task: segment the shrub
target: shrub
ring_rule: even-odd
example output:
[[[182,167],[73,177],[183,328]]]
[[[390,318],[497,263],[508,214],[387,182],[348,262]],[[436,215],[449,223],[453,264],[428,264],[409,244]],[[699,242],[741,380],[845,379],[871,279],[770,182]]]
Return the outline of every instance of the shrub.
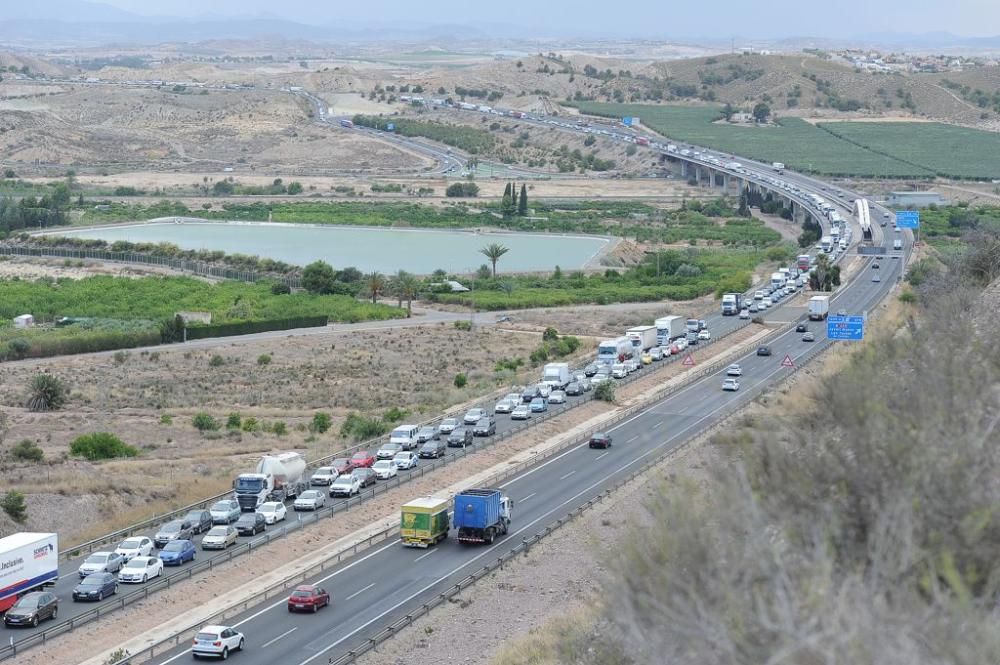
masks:
[[[220,355],[217,354],[212,356],[209,362],[209,367],[219,367],[225,364],[224,358]]]
[[[287,424],[283,421],[275,421],[271,427],[271,431],[276,435],[283,436],[287,434]]]
[[[242,425],[242,430],[245,432],[252,433],[257,432],[261,430],[261,426],[259,422],[255,417],[249,417],[244,419]]]
[[[89,460],[111,459],[125,457],[134,457],[138,455],[138,451],[135,447],[128,445],[112,434],[103,432],[98,432],[77,437],[70,445],[70,453],[75,456],[81,456]]]
[[[123,351],[119,351],[113,354],[113,360],[116,364],[120,365],[125,363],[128,358],[129,354]]]
[[[606,380],[598,384],[594,391],[594,395],[595,399],[611,403],[615,402],[615,384],[611,381]]]
[[[42,449],[34,442],[28,439],[23,439],[12,448],[10,454],[12,458],[19,461],[34,462],[41,462],[44,456]]]
[[[39,374],[34,377],[30,385],[29,397],[26,405],[29,410],[39,412],[58,410],[64,405],[66,398],[66,387],[57,377],[47,374]]]
[[[274,295],[286,295],[291,293],[291,287],[287,283],[283,282],[276,282],[271,285],[271,293]]]
[[[6,493],[0,502],[0,506],[16,523],[23,523],[27,518],[27,510],[24,495],[16,490],[11,490]]]
[[[334,292],[336,279],[336,274],[332,266],[324,261],[318,260],[306,266],[303,271],[302,278],[302,285],[309,293],[316,294],[328,294]]]
[[[543,341],[554,341],[558,339],[558,331],[553,327],[547,327],[544,331],[542,337]]]
[[[454,322],[454,327],[459,330],[464,331],[470,331],[472,328],[472,322],[469,320],[459,320]]]
[[[455,387],[460,389],[465,387],[467,384],[467,376],[463,373],[457,373],[454,378],[454,383]]]
[[[504,358],[499,360],[495,364],[495,372],[502,372],[507,370],[515,372],[524,364],[524,360],[521,358]]]
[[[409,414],[408,410],[397,407],[392,407],[383,414],[383,420],[390,423],[396,423],[402,421]]]
[[[119,648],[109,654],[108,658],[104,661],[103,665],[116,665],[127,658],[131,655],[127,649]]]
[[[314,433],[324,433],[328,431],[332,425],[331,417],[326,413],[320,412],[315,414],[309,426],[309,430]]]
[[[237,412],[233,412],[228,415],[226,425],[226,429],[233,430],[237,430],[241,429],[242,424],[242,420],[241,415]]]
[[[267,354],[261,354],[256,361],[259,366],[265,366],[270,364],[272,359],[271,355]]]
[[[389,428],[385,422],[377,418],[362,416],[356,413],[349,413],[341,428],[340,433],[342,437],[354,439],[356,441],[366,440],[380,436],[386,433]]]
[[[192,422],[195,428],[202,432],[218,430],[220,426],[217,420],[209,414],[204,412],[199,412],[193,417]]]
[[[172,425],[172,416],[168,414],[162,414],[159,421],[161,425]]]

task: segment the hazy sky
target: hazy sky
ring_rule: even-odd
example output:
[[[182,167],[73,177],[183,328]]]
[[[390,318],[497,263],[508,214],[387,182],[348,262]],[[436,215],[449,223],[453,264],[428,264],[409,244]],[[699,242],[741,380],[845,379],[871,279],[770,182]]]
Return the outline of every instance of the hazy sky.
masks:
[[[471,0],[368,0],[364,2],[339,0],[99,0],[139,14],[194,17],[208,13],[227,16],[275,15],[302,23],[328,23],[340,20],[354,24],[369,21],[380,24],[405,22],[470,24],[475,23],[529,24],[554,34],[615,32],[670,36],[757,37],[802,36],[844,37],[887,32],[927,33],[941,30],[964,36],[991,36],[1000,34],[1000,0],[714,0],[710,2],[667,0],[633,0],[621,3],[602,0],[507,0],[493,4]]]

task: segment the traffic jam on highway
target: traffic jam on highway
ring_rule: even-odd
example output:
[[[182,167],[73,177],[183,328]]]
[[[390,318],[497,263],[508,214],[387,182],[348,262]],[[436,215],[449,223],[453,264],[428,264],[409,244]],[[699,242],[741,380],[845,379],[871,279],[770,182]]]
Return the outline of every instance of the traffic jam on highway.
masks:
[[[115,546],[59,564],[57,533],[22,533],[0,539],[0,606],[7,628],[37,628],[42,621],[58,619],[61,601],[102,603],[119,593],[120,585],[143,585],[165,574],[165,567],[183,567],[210,550],[224,552],[237,543],[248,542],[300,513],[317,512],[337,500],[348,500],[380,482],[398,481],[426,461],[452,457],[481,441],[513,430],[517,421],[531,421],[582,402],[603,382],[625,380],[664,360],[690,353],[690,347],[716,339],[807,287],[821,253],[836,261],[852,246],[852,232],[835,205],[822,199],[818,187],[845,201],[848,195],[801,178],[796,182],[771,176],[771,171],[784,175],[783,164],[744,166],[701,151],[683,155],[688,150],[625,134],[614,134],[626,140],[705,161],[784,191],[815,211],[827,231],[813,253],[800,255],[793,264],[774,272],[768,282],[749,292],[724,294],[719,312],[707,320],[668,315],[599,343],[595,360],[573,371],[567,363],[548,363],[536,384],[516,387],[497,401],[430,424],[406,424],[396,427],[381,446],[328,460],[312,471],[298,452],[263,456],[253,471],[236,476],[233,495],[164,523],[153,533],[130,535]],[[501,488],[481,487],[461,492],[452,498],[420,497],[401,507],[399,541],[404,547],[428,548],[428,554],[453,534],[457,543],[490,545],[510,533],[515,502]],[[233,625],[204,625],[183,653],[224,658],[247,647],[248,638]],[[297,586],[283,603],[288,612],[316,612],[337,604],[329,588],[321,581]],[[800,342],[827,341],[823,330],[809,330],[809,321],[823,321],[830,314],[831,296],[813,296],[794,332]],[[754,364],[747,357],[706,378],[725,393],[737,392]],[[670,435],[678,438],[736,403],[701,397],[692,399],[709,414]],[[877,279],[843,306],[855,311],[877,302],[885,291]],[[868,226],[868,205],[857,202],[854,210],[864,241],[873,242],[875,230]],[[584,447],[608,454],[614,438],[610,431],[592,434]],[[752,356],[767,358],[786,341],[784,334],[769,345],[760,345]],[[596,490],[611,478],[603,476],[570,499]],[[700,381],[671,399],[686,399],[701,385]],[[762,387],[775,373],[771,370],[756,380],[753,387]],[[573,131],[598,131],[562,122]],[[369,621],[347,635],[353,635],[370,625]],[[898,240],[893,251],[902,252]]]

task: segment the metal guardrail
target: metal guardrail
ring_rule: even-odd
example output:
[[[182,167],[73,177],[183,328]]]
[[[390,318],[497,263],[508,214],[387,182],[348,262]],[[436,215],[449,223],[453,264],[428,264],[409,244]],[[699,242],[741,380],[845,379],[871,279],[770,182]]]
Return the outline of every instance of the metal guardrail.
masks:
[[[217,265],[210,262],[175,258],[132,252],[117,252],[108,250],[86,249],[75,249],[52,247],[28,247],[12,245],[1,245],[0,255],[87,260],[98,260],[108,262],[160,266],[183,272],[209,277],[253,283],[264,280],[274,280],[285,283],[292,288],[301,288],[301,278],[275,275]]]
[[[160,524],[183,516],[191,510],[204,509],[216,502],[233,494],[231,489],[180,508],[161,514],[68,548],[59,553],[60,562],[84,553],[90,553],[103,546],[152,528]],[[493,442],[503,440],[532,426],[593,399],[593,390],[572,402],[539,414],[534,414],[531,419],[489,438]],[[388,439],[384,434],[308,462],[307,468],[316,468],[327,464],[336,458],[349,456],[360,450],[371,450]],[[626,385],[676,361],[676,355],[617,381],[615,385]],[[451,409],[442,414],[415,424],[424,426],[448,417],[460,417],[463,411],[473,407],[464,406],[458,409]],[[510,391],[501,389],[473,403],[477,407],[492,411],[491,402]],[[724,339],[751,324],[747,322],[719,336],[701,344],[708,346]]]
[[[263,539],[246,542],[227,550],[225,555],[190,564],[175,573],[146,584],[140,590],[120,596],[115,603],[106,604],[4,646],[0,646],[0,661],[13,657],[21,650],[32,647],[127,606],[138,600],[147,599],[151,594],[190,578],[217,565],[252,551],[318,520],[347,510],[390,490],[487,447],[494,447],[504,440],[546,420],[594,399],[592,391],[572,404],[542,413],[495,436],[475,439],[484,445],[461,448],[449,455],[418,466],[408,474],[377,483],[371,489],[299,518],[283,526],[280,531],[265,532]],[[667,387],[603,424],[602,429],[611,426],[703,377],[726,365],[729,361],[719,361],[699,371],[688,371],[684,380]],[[508,470],[488,481],[496,482],[567,448],[580,443],[580,439],[570,439],[565,443]],[[654,373],[641,371],[617,381],[617,385],[625,385]],[[751,324],[745,323],[707,342],[706,346],[721,340]],[[654,365],[654,371],[676,362],[677,358],[672,355],[670,360]],[[214,498],[193,506],[196,508],[218,499]],[[585,440],[602,428],[596,428],[586,435]],[[751,346],[740,350],[739,355],[746,353]],[[190,508],[185,508],[173,514],[181,514]],[[366,444],[360,444],[354,448],[359,449]]]

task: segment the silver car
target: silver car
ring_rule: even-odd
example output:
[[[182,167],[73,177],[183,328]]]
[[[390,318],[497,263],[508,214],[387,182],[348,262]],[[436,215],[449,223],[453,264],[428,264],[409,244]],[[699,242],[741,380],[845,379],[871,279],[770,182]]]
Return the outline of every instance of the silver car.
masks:
[[[482,418],[487,415],[485,409],[479,408],[472,408],[467,411],[463,419],[464,424],[469,425],[474,425]]]
[[[201,547],[203,550],[212,549],[225,549],[237,542],[238,533],[235,527],[231,525],[214,526],[203,538],[201,542]]]
[[[325,493],[317,490],[307,490],[297,497],[293,505],[294,511],[307,510],[317,510],[325,505]]]

